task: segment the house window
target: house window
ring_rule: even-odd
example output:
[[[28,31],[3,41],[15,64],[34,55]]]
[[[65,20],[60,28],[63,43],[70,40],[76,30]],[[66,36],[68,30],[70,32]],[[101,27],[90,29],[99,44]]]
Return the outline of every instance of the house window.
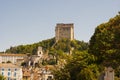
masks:
[[[10,71],[10,69],[7,70]]]
[[[2,70],[3,71],[4,71],[3,67]]]
[[[41,54],[41,52],[38,53]]]
[[[4,75],[4,72],[2,72],[2,75]]]
[[[8,72],[8,76],[10,76],[10,72]]]
[[[7,80],[11,80],[9,77]]]
[[[14,72],[14,77],[16,77],[16,72]]]
[[[52,80],[52,76],[48,76],[48,79],[46,80]]]
[[[17,69],[14,70],[17,71]]]

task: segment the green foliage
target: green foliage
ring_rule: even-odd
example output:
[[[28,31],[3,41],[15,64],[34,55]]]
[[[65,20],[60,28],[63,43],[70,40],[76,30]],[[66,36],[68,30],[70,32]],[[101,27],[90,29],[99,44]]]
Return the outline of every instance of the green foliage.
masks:
[[[44,50],[45,51],[52,47],[52,46],[55,42],[55,40],[53,37],[52,39],[44,40],[40,42],[32,44],[26,45],[21,45],[13,47],[10,47],[10,49],[7,49],[6,52],[9,53],[24,53],[24,54],[28,53],[35,54],[36,53],[39,46],[41,46]]]
[[[55,65],[56,64],[56,60],[54,59],[50,59],[48,62],[49,65]]]
[[[81,51],[89,49],[88,48],[88,43],[86,43],[83,41],[73,40],[72,42],[71,40],[71,45],[74,49],[79,50]]]
[[[118,65],[118,60],[120,60],[119,58],[120,56],[120,48],[119,50],[120,46],[120,15],[118,15],[115,17],[110,19],[109,22],[105,23],[104,23],[100,25],[95,29],[95,33],[94,34],[91,38],[89,48],[89,52],[96,56],[98,59],[98,63],[101,64],[101,63],[106,66],[111,66],[116,67],[117,63]]]
[[[11,63],[11,61],[7,61],[6,63]]]
[[[6,52],[9,53],[24,53],[24,54],[28,53],[32,54],[36,54],[38,46],[41,46],[43,48],[44,52],[50,51],[50,54],[53,50],[54,52],[57,51],[57,53],[65,52],[69,52],[71,49],[72,48],[73,48],[77,50],[82,50],[80,51],[88,49],[88,43],[86,43],[82,41],[75,40],[71,41],[67,39],[63,39],[57,42],[56,44],[55,39],[56,38],[52,38],[52,39],[43,40],[43,41],[37,43],[26,45],[21,45],[13,47],[10,47],[10,49],[7,49]]]
[[[65,64],[65,66],[55,71],[54,70],[55,80],[98,80],[98,79],[100,75],[101,71],[103,71],[104,67],[110,66],[114,68],[116,72],[115,72],[117,77],[114,79],[118,80],[118,79],[120,72],[120,63],[119,65],[120,59],[120,25],[120,14],[115,17],[110,19],[109,22],[105,23],[104,23],[100,25],[95,29],[95,33],[94,34],[91,38],[89,46],[89,48],[88,52],[83,50],[87,50],[88,48],[86,44],[80,42],[80,43],[80,45],[76,45],[79,43],[79,41],[73,41],[72,40],[70,48],[71,47],[75,48],[74,49],[73,53],[67,60],[67,64]],[[64,44],[63,47],[60,45],[59,46],[57,49],[59,49],[59,50],[63,48],[65,50],[63,51],[67,51],[66,47]],[[66,44],[70,42],[68,41],[67,41]],[[61,44],[63,43],[59,43]]]
[[[113,18],[112,18],[107,22],[100,25],[95,29],[95,32],[91,38],[88,52],[92,54],[96,57],[96,63],[99,65],[108,67],[109,66],[110,66],[117,70],[117,69],[120,65],[119,61],[120,63],[120,14],[118,15],[117,15]],[[117,74],[120,72],[116,72]]]
[[[72,60],[69,62],[68,63],[66,67],[69,69],[71,77],[71,80],[84,80],[82,79],[87,80],[92,80],[91,77],[93,78],[92,76],[96,75],[93,73],[95,72],[91,72],[94,71],[95,68],[93,68],[93,70],[88,68],[91,68],[87,66],[91,65],[91,62],[94,62],[94,60],[93,56],[89,56],[91,55],[86,52],[87,51],[82,52],[78,52],[78,51],[74,53],[73,56]],[[88,73],[85,71],[88,70],[93,74],[89,74],[88,72],[89,76],[86,75],[88,74],[84,75],[83,71],[84,72]],[[81,78],[82,76],[83,78],[84,79]],[[93,77],[95,78],[97,77]]]
[[[23,63],[22,61],[21,66],[27,66],[27,65],[24,61]]]
[[[55,80],[68,80],[66,79],[71,80],[97,80],[99,75],[99,69],[97,65],[96,67],[96,64],[91,63],[95,61],[95,60],[94,56],[89,56],[91,55],[86,52],[88,51],[79,52],[81,51],[74,51],[73,55],[69,56],[68,60],[67,58],[67,63],[64,68],[59,69],[54,72],[55,77],[56,75]],[[66,73],[66,76],[64,77],[61,76],[65,75]],[[61,77],[63,78],[61,79],[58,78],[61,78]],[[64,74],[63,72],[64,69]]]
[[[56,50],[64,50],[62,51],[66,52],[70,51],[71,47],[70,42],[71,44],[71,41],[67,39],[63,39],[59,41],[58,41],[54,47]]]
[[[53,73],[55,80],[71,80],[70,77],[70,76],[69,72],[65,69],[56,69],[58,70],[54,70]]]
[[[6,80],[4,76],[0,75],[0,80]]]
[[[44,60],[42,61],[42,65],[53,65],[57,64],[56,61],[56,59],[52,59],[48,60]]]
[[[47,60],[42,60],[42,65],[48,65]]]
[[[79,74],[78,72],[77,79],[75,80],[98,80],[99,72],[99,71],[98,67],[94,64],[90,65],[86,66],[88,67],[82,69],[80,72]]]

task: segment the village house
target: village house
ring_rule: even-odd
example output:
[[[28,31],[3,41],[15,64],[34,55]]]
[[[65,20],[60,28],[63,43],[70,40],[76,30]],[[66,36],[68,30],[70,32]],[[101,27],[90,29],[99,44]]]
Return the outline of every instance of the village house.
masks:
[[[35,66],[36,63],[39,63],[43,60],[41,60],[43,56],[43,54],[42,47],[38,47],[37,53],[35,55],[29,56],[29,57],[25,59],[25,63],[26,62],[28,66]]]
[[[0,63],[0,74],[4,76],[6,79],[7,80],[22,80],[22,68],[21,67],[11,63]]]
[[[31,80],[31,70],[28,69],[30,68],[24,68],[22,69],[23,75],[23,80]]]
[[[19,62],[19,65],[22,61],[23,63],[23,61],[26,56],[25,54],[13,54],[3,53],[1,54],[0,55],[0,63],[5,63],[10,62],[14,64],[18,64]]]

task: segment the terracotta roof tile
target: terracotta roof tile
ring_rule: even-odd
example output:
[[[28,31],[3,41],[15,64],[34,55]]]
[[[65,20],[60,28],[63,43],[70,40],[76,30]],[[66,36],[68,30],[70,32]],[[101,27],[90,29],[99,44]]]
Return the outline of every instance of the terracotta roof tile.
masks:
[[[0,68],[22,68],[19,66],[15,65],[11,63],[0,63]]]
[[[4,53],[0,54],[0,56],[27,56],[24,54],[13,54]]]

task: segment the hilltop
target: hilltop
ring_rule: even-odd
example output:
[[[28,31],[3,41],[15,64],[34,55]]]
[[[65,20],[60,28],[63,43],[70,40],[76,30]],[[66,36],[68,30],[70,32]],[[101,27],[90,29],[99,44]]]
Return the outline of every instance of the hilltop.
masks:
[[[20,45],[12,47],[11,47],[4,52],[9,53],[17,53],[17,54],[21,53],[26,54],[26,53],[35,54],[37,50],[37,49],[40,45],[43,49],[44,53],[47,53],[45,52],[52,50],[50,49],[59,50],[63,52],[68,52],[72,49],[80,51],[87,50],[88,48],[88,43],[83,41],[76,40],[72,40],[72,41],[68,39],[64,39],[60,40],[57,42],[56,43],[55,38],[51,38],[51,39],[44,40],[36,43],[25,45]]]

